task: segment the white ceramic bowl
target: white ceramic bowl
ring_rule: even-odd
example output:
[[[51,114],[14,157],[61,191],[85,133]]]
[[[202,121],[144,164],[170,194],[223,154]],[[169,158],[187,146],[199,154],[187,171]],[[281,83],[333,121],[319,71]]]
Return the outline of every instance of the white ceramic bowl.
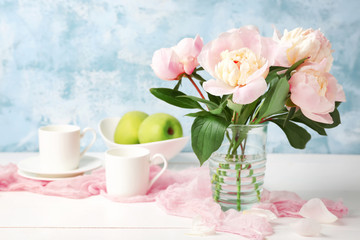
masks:
[[[149,143],[137,144],[132,145],[120,144],[115,143],[113,139],[115,130],[120,119],[120,117],[112,117],[110,118],[106,118],[100,121],[99,125],[98,125],[101,136],[105,142],[108,148],[115,148],[121,146],[133,146],[142,147],[146,148],[150,150],[151,154],[160,153],[165,156],[167,160],[169,160],[178,154],[185,146],[189,140],[189,137],[184,137],[168,140],[153,142]]]

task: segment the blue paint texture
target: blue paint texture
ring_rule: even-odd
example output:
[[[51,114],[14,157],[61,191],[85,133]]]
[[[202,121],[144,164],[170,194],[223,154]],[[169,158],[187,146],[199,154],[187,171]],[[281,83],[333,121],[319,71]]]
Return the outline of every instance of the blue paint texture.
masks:
[[[171,47],[184,37],[194,37],[197,33],[207,42],[229,29],[251,24],[256,25],[264,36],[271,36],[275,25],[280,31],[297,27],[321,29],[332,43],[335,58],[331,72],[343,86],[347,97],[347,102],[341,105],[342,124],[337,128],[328,131],[328,137],[319,136],[310,130],[313,137],[305,150],[295,150],[290,147],[282,131],[273,125],[269,125],[268,151],[286,153],[323,153],[360,154],[360,72],[360,16],[358,12],[360,1],[356,0],[341,1],[333,0],[291,0],[245,1],[231,0],[226,1],[214,0],[210,1],[142,0],[133,1],[93,0],[88,1],[72,0],[0,0],[0,151],[38,151],[37,127],[53,123],[63,123],[76,124],[82,127],[90,126],[97,129],[98,122],[103,118],[111,116],[120,116],[130,110],[140,110],[148,113],[165,112],[172,114],[182,122],[185,135],[190,135],[192,119],[184,116],[188,111],[170,106],[153,97],[149,92],[150,87],[173,87],[175,83],[158,79],[150,68],[153,51],[163,47]],[[103,151],[107,148],[99,137],[92,151]],[[185,83],[182,87],[184,91],[197,95],[189,83]],[[192,151],[189,143],[184,151]]]

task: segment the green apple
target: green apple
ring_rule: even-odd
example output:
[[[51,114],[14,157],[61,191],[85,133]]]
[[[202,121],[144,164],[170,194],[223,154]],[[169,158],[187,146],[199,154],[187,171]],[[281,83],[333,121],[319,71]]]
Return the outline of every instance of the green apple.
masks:
[[[139,144],[138,135],[139,128],[141,124],[148,116],[149,115],[145,113],[140,111],[132,111],[123,115],[118,124],[115,131],[114,136],[114,142],[120,144]]]
[[[181,125],[179,121],[174,117],[168,114],[164,113],[157,113],[149,116],[141,123],[138,134],[140,144],[141,143],[145,143],[165,140],[182,137],[183,134]]]

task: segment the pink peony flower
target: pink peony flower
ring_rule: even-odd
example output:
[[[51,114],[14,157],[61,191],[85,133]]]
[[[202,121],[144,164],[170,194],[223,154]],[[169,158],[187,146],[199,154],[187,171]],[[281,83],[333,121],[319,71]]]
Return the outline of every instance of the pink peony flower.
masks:
[[[307,62],[301,65],[297,70],[297,72],[293,74],[289,81],[291,95],[290,96],[291,101],[299,107],[304,115],[308,118],[315,121],[329,124],[333,123],[333,120],[329,114],[335,110],[335,101],[341,102],[345,102],[345,95],[342,86],[338,84],[334,76],[325,71],[327,66],[326,59],[325,59],[319,63]]]
[[[253,102],[267,90],[267,85],[265,79],[268,73],[270,64],[273,64],[277,49],[275,41],[271,39],[261,37],[257,29],[253,27],[247,26],[239,29],[234,29],[224,33],[214,40],[204,46],[198,58],[200,65],[215,78],[204,83],[203,86],[204,90],[214,95],[219,96],[229,94],[233,94],[233,102],[241,104],[247,104]]]
[[[153,55],[152,62],[151,66],[156,75],[160,78],[164,80],[178,80],[180,75],[185,73],[190,75],[198,65],[197,57],[199,54],[203,46],[203,42],[201,38],[197,35],[195,39],[187,38],[182,39],[177,45],[171,48],[163,48],[156,51]]]
[[[309,57],[309,61],[319,63],[326,58],[327,60],[325,71],[329,72],[333,61],[331,45],[330,41],[326,38],[320,30],[316,30],[310,29],[303,30],[302,28],[297,28],[291,31],[285,30],[283,36],[279,39],[278,35],[274,33],[274,39],[278,41],[281,47],[284,51],[277,59],[281,66],[290,66],[300,60]]]

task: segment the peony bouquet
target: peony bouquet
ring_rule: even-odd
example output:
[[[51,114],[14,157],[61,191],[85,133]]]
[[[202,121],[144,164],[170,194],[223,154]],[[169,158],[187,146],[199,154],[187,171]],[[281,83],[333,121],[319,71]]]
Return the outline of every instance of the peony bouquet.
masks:
[[[204,45],[202,39],[198,36],[181,40],[175,47],[158,49],[153,55],[151,67],[159,78],[176,82],[174,88],[150,88],[151,93],[158,98],[168,103],[178,107],[197,110],[186,115],[195,118],[191,130],[192,148],[202,165],[220,146],[223,140],[226,129],[230,124],[239,124],[248,125],[272,122],[283,130],[292,147],[301,149],[305,147],[311,136],[303,126],[307,126],[321,135],[326,135],[325,129],[335,127],[340,124],[340,117],[337,109],[340,103],[345,101],[345,95],[342,86],[338,84],[336,78],[329,73],[333,61],[331,45],[329,41],[320,30],[297,28],[291,31],[285,30],[282,36],[275,31],[274,37],[262,37],[256,27],[247,26],[222,33],[219,37]],[[189,80],[198,92],[199,96],[190,96],[179,90],[184,79]],[[200,74],[205,70],[214,78],[206,81]]]

